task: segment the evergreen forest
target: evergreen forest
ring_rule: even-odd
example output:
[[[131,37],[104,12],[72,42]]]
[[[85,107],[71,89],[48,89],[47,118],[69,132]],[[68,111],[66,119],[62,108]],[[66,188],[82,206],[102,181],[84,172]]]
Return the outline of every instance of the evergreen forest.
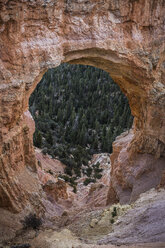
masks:
[[[112,153],[112,143],[118,135],[130,128],[133,120],[127,99],[121,91],[117,84],[116,85],[107,72],[90,66],[63,64],[58,67],[47,71],[31,96],[29,101],[30,111],[35,121],[36,126],[36,130],[34,134],[34,145],[42,150],[44,154],[49,153],[53,158],[57,158],[66,165],[66,173],[71,178],[75,178],[80,177],[82,172],[89,176],[89,180],[93,181],[97,178],[101,177],[101,170],[98,165],[94,165],[95,172],[93,178],[90,178],[92,172],[88,165],[88,162],[93,154],[98,153]],[[82,169],[86,166],[86,170]]]

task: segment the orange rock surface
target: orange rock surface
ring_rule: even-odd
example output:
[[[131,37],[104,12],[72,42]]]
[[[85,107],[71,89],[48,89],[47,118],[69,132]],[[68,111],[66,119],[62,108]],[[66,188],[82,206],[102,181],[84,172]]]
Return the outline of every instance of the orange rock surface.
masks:
[[[61,199],[68,199],[67,189],[67,185],[64,181],[60,180],[59,179],[56,183],[54,182],[49,180],[44,186],[44,188],[43,188],[47,195],[50,201],[54,202],[54,201],[58,202],[59,197]]]
[[[164,0],[151,1],[147,0],[134,1],[130,0],[106,0],[100,1],[72,0],[68,1],[60,0],[19,0],[0,0],[0,207],[16,212],[20,211],[28,204],[39,206],[41,188],[36,173],[36,161],[32,139],[33,126],[31,117],[28,112],[28,101],[31,94],[47,69],[58,66],[63,62],[78,63],[92,65],[108,71],[112,77],[128,98],[132,113],[134,117],[133,135],[128,137],[128,142],[119,142],[114,144],[114,152],[112,156],[111,188],[118,199],[124,202],[134,198],[133,193],[139,194],[144,188],[134,190],[134,182],[144,174],[144,167],[146,175],[152,176],[149,172],[152,167],[158,164],[164,171],[165,163],[165,28],[164,24],[165,10]],[[156,180],[154,176],[151,181]],[[156,181],[155,185],[161,183]],[[143,184],[142,180],[138,183]]]

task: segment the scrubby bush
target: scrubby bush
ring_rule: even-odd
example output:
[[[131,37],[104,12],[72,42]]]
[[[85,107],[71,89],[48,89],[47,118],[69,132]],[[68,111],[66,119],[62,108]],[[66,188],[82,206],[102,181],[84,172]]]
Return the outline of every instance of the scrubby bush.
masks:
[[[42,224],[42,222],[41,218],[37,217],[36,214],[34,214],[30,213],[28,216],[27,215],[23,221],[22,221],[24,229],[26,229],[31,228],[35,230],[39,229]]]
[[[98,161],[97,163],[92,165],[94,169],[95,167],[95,169],[99,168],[100,164]]]
[[[92,168],[90,167],[86,169],[86,173],[88,177],[90,177],[92,173]]]
[[[50,169],[46,172],[49,173],[51,175],[53,175],[53,173],[51,169]]]
[[[69,182],[70,180],[69,176],[65,175],[59,175],[59,178],[61,178],[65,180],[65,182]]]
[[[98,173],[95,173],[94,176],[94,178],[99,179],[101,179],[102,175]]]
[[[112,225],[114,223],[114,219],[112,219],[110,221]]]
[[[95,173],[100,173],[104,170],[101,168],[96,168],[94,169]]]
[[[97,181],[95,179],[88,178],[86,179],[85,180],[83,183],[86,187],[89,183],[93,182],[94,183]]]
[[[113,218],[116,216],[117,216],[117,208],[115,206],[113,209],[113,212],[111,213]]]
[[[9,248],[30,248],[32,246],[29,244],[21,244],[17,245],[13,245]]]
[[[75,184],[73,187],[73,192],[76,193],[77,193],[77,188]]]

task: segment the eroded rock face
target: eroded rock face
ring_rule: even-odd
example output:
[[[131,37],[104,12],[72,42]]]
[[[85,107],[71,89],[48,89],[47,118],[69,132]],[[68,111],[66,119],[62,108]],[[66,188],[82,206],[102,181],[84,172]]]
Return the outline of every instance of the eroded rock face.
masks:
[[[107,204],[113,203],[118,201],[122,204],[130,203],[135,201],[141,193],[145,192],[152,188],[157,187],[160,183],[163,188],[163,186],[165,165],[165,161],[164,157],[156,158],[151,155],[146,153],[142,154],[130,154],[129,146],[134,137],[134,134],[132,130],[128,131],[130,132],[126,132],[120,135],[113,144],[113,152],[111,155],[111,179],[109,191],[108,195]]]
[[[122,244],[148,243],[147,242],[156,244],[156,242],[161,242],[165,242],[164,221],[165,192],[164,189],[157,191],[151,188],[151,190],[141,195],[139,198],[128,211],[126,211],[124,215],[119,216],[118,220],[114,222],[113,228],[113,232],[110,233],[97,243],[102,244],[106,244],[108,243],[121,245]],[[161,244],[157,243],[157,247],[161,247]],[[165,246],[165,244],[162,243],[162,246]]]
[[[138,166],[142,162],[134,163],[135,154],[149,154],[151,162],[155,156],[155,164],[161,158],[165,165],[165,63],[164,39],[165,27],[164,21],[165,11],[165,4],[164,0],[151,1],[147,0],[134,1],[130,0],[105,0],[101,1],[71,0],[33,0],[29,1],[25,0],[0,0],[0,120],[0,173],[1,177],[0,188],[0,207],[7,208],[13,211],[19,211],[26,206],[27,202],[34,204],[36,197],[32,197],[32,192],[39,196],[40,189],[35,172],[36,163],[29,124],[24,114],[28,109],[28,103],[29,97],[44,73],[49,68],[55,67],[63,62],[78,63],[92,65],[108,71],[112,77],[119,85],[128,98],[134,119],[134,135],[128,147],[127,156],[120,167],[120,172],[121,181],[117,179],[115,167],[120,155],[112,162],[113,169],[111,175],[113,192],[120,198],[117,182],[121,184],[125,180],[125,173],[127,166]],[[144,167],[148,165],[148,161],[144,162]]]
[[[58,180],[55,184],[55,182],[49,180],[44,186],[44,191],[46,192],[47,196],[50,201],[54,202],[56,201],[57,203],[59,198],[64,199],[68,199],[67,188],[67,186],[65,182],[61,180]]]

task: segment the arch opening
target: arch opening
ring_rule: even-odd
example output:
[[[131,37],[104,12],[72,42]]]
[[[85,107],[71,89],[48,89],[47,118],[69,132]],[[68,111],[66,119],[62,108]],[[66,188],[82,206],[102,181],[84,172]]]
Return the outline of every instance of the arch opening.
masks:
[[[104,170],[99,168],[99,163],[95,166],[96,163],[94,154],[102,155],[102,153],[109,153],[105,156],[112,152],[112,143],[118,135],[132,127],[132,119],[129,106],[126,98],[117,86],[105,71],[90,66],[78,65],[70,65],[65,63],[54,69],[48,70],[44,75],[41,81],[31,96],[29,101],[30,111],[36,123],[36,129],[33,140],[36,147],[41,148],[36,150],[36,154],[39,160],[41,165],[43,157],[41,154],[49,154],[54,159],[60,160],[65,166],[65,174],[58,175],[60,179],[63,178],[72,185],[76,192],[76,180],[84,177],[85,183],[95,182],[102,177],[101,171]],[[51,168],[45,168],[51,174]],[[110,173],[110,169],[106,173]]]

